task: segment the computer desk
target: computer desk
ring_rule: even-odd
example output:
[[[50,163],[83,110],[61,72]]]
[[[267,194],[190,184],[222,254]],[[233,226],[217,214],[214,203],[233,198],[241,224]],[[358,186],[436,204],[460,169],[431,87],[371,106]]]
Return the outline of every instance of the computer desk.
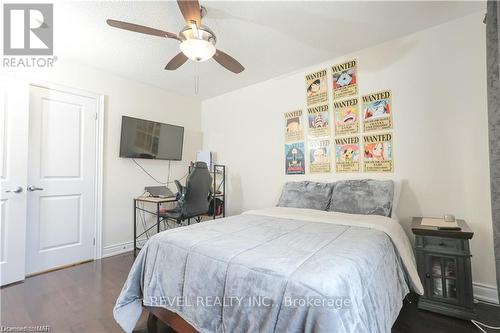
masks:
[[[157,197],[145,196],[141,196],[134,199],[134,256],[136,256],[137,250],[141,250],[137,246],[137,242],[138,238],[144,235],[150,230],[156,226],[153,225],[142,232],[141,234],[137,235],[137,210],[156,216],[156,222],[157,232],[160,233],[160,223],[166,219],[160,216],[160,205],[164,203],[175,202],[178,200],[175,196],[167,197]],[[156,212],[148,210],[144,208],[138,206],[138,203],[151,203],[156,205]]]

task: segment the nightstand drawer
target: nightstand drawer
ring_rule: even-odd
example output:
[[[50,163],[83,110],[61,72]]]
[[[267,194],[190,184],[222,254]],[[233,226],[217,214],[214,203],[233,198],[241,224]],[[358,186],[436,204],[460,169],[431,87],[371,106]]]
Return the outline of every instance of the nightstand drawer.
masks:
[[[460,253],[467,254],[467,250],[463,240],[459,239],[442,237],[424,236],[423,235],[417,245],[425,250],[432,251],[436,251],[448,253]]]

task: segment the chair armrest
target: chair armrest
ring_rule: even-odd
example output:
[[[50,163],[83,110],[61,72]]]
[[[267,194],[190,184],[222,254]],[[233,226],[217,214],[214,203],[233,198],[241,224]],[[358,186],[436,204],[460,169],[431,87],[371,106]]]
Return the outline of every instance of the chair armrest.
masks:
[[[176,186],[179,193],[181,193],[181,195],[183,194],[184,190],[183,191],[183,186],[181,184],[178,180],[175,180],[174,182]]]
[[[178,204],[182,205],[185,197],[186,188],[183,186],[181,184],[178,180],[176,180],[174,181],[178,191],[179,195],[177,200],[178,202]]]

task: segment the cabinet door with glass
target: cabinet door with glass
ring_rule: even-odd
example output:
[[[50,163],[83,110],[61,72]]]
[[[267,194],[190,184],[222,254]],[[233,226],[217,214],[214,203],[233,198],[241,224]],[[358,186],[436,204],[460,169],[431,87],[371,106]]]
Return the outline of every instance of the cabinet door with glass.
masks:
[[[444,256],[446,255],[428,253],[427,256],[426,270],[427,290],[429,294],[428,297],[442,301],[452,303],[459,303],[459,294],[460,290],[457,279],[458,274],[457,273],[459,262],[458,258],[453,256]]]

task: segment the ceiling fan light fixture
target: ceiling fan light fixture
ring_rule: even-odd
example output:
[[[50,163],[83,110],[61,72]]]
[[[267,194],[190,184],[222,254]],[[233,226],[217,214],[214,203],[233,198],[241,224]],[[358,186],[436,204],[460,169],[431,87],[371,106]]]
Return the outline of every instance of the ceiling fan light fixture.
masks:
[[[198,0],[177,0],[180,11],[185,20],[186,24],[178,35],[173,33],[129,22],[108,19],[107,24],[112,27],[116,28],[159,37],[173,39],[180,41],[180,52],[167,63],[164,70],[176,70],[181,66],[189,59],[198,62],[202,62],[212,58],[223,67],[236,74],[241,73],[245,68],[237,61],[232,57],[224,52],[215,48],[217,39],[213,31],[202,23],[202,18],[206,16],[206,8],[200,6]]]
[[[216,51],[216,49],[214,45],[208,41],[201,39],[188,39],[183,41],[180,45],[180,50],[190,59],[197,62],[202,62],[212,58]]]

